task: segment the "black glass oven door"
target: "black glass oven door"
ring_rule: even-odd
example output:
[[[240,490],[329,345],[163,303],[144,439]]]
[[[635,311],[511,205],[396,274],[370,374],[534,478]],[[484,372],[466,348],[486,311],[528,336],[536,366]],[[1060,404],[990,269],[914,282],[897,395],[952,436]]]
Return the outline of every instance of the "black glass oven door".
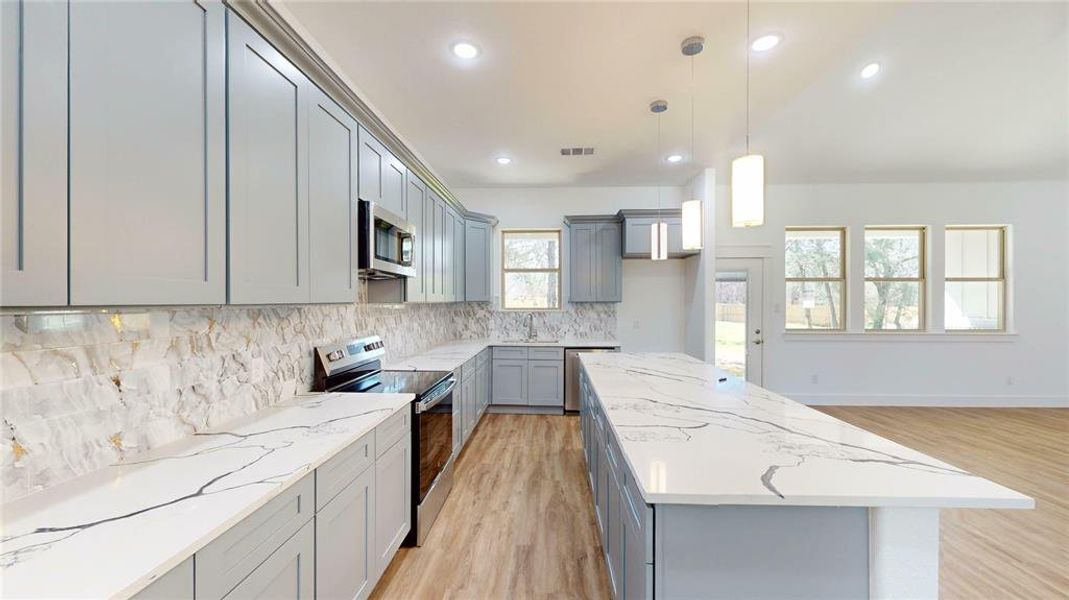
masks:
[[[441,401],[426,411],[417,413],[419,436],[419,490],[418,501],[421,503],[433,485],[438,475],[451,457],[453,442],[452,436],[453,424],[452,392],[449,392]]]

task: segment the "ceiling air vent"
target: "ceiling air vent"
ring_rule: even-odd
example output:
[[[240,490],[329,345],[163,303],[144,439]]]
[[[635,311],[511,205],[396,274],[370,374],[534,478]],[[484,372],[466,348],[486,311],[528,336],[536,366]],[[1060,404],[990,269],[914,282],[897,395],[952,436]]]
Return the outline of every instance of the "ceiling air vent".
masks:
[[[563,156],[575,156],[594,155],[594,147],[571,147],[569,148],[561,148],[559,153]]]

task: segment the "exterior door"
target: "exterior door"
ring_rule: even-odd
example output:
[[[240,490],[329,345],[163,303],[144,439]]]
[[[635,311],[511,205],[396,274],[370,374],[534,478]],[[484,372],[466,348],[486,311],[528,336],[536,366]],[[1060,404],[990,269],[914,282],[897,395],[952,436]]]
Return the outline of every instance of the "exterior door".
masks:
[[[763,320],[763,261],[759,258],[730,258],[716,260],[715,303],[716,332],[715,357],[715,366],[757,385],[763,384],[763,348],[765,330]]]

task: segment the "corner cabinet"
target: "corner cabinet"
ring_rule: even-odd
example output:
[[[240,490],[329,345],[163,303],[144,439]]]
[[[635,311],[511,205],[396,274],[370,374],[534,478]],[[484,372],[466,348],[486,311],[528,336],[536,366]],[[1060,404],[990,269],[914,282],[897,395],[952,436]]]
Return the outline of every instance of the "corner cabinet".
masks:
[[[229,165],[230,205],[229,238],[230,303],[238,304],[307,303],[310,299],[308,236],[307,101],[314,88],[308,79],[289,61],[233,12],[227,12],[228,35]]]
[[[621,224],[616,216],[570,216],[565,218],[569,237],[569,301],[574,302],[622,302],[622,271]]]
[[[60,2],[4,1],[0,3],[0,83],[3,101],[0,105],[0,257],[1,264],[0,306],[60,306],[68,303],[67,124],[68,27],[68,5]]]
[[[465,217],[464,254],[464,300],[471,302],[490,302],[492,285],[491,280],[492,230],[497,221],[492,217],[469,212]]]

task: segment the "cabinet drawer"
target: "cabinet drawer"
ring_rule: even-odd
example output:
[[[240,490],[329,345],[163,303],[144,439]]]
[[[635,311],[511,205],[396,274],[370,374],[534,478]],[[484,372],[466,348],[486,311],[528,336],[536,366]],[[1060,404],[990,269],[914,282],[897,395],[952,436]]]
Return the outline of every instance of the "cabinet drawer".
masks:
[[[400,439],[401,439],[410,432],[410,407],[406,406],[388,418],[375,428],[375,445],[377,453],[376,458],[380,456],[388,450]]]
[[[466,362],[463,367],[463,372],[460,380],[464,381],[474,376],[477,370],[477,359],[473,357],[473,358]]]
[[[528,358],[528,348],[524,347],[498,346],[493,347],[493,359],[501,359],[524,360]]]
[[[374,463],[375,455],[375,432],[369,432],[326,462],[316,470],[316,510],[319,511],[347,485]]]
[[[314,516],[315,474],[310,474],[234,526],[197,553],[195,560],[196,576],[195,585],[197,598],[208,600],[223,597],[242,581]]]
[[[564,349],[554,347],[550,348],[542,347],[533,347],[528,349],[528,358],[532,360],[563,360],[564,356]]]

